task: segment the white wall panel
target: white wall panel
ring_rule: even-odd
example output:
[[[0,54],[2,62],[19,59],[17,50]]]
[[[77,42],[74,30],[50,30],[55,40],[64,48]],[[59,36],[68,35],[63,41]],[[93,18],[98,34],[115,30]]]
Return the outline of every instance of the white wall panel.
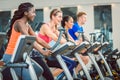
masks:
[[[120,0],[0,0],[0,11],[4,11],[11,10],[13,14],[14,9],[16,9],[20,3],[25,2],[30,2],[34,4],[36,9],[39,9],[44,8],[44,22],[50,21],[49,20],[49,16],[50,12],[53,8],[66,7],[74,7],[74,6],[78,7],[78,11],[85,11],[87,14],[87,21],[85,25],[84,26],[85,32],[88,36],[89,34],[89,33],[94,31],[94,16],[93,5],[100,5],[115,4],[112,7],[112,22],[113,32],[113,36],[114,48],[119,48],[120,51],[120,29],[119,31],[120,27]]]

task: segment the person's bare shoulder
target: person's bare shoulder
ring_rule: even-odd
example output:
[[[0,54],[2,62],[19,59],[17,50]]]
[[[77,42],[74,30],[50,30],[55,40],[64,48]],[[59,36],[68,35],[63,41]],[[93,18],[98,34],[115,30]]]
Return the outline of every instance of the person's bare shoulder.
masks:
[[[50,29],[51,28],[47,25],[49,24],[43,24],[41,27],[41,29],[46,30],[46,29]]]
[[[25,25],[25,23],[21,22],[23,21],[18,20],[16,21],[15,21],[14,25],[17,26],[21,27]]]

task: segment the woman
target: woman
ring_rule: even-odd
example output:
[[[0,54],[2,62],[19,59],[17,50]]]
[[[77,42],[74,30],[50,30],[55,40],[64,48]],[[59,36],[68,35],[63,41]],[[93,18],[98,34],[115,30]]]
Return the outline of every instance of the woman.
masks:
[[[3,61],[6,63],[8,63],[10,60],[12,55],[15,48],[15,46],[20,35],[28,35],[35,36],[36,38],[36,40],[33,44],[34,48],[44,55],[48,56],[49,55],[51,54],[51,51],[48,50],[44,51],[41,47],[40,45],[44,46],[42,47],[50,48],[49,44],[48,46],[46,42],[36,36],[30,25],[28,23],[29,21],[33,21],[35,16],[36,16],[35,12],[35,8],[34,8],[33,4],[32,4],[28,2],[24,3],[21,3],[18,8],[18,10],[16,10],[12,19],[9,32],[8,31],[9,37],[9,42],[7,46],[7,48],[3,57]],[[23,76],[22,79],[25,80],[31,80],[29,74],[25,73],[27,72],[26,68],[24,71],[23,69],[23,74],[22,72]],[[40,61],[42,61],[44,63],[41,58]],[[52,79],[51,80],[54,78],[52,77]],[[42,67],[44,67],[43,65]],[[24,72],[25,70],[26,72]],[[51,76],[53,75],[49,75]]]
[[[62,27],[67,31],[64,32],[66,32],[65,36],[69,42],[69,40],[70,40],[75,42],[73,38],[69,35],[68,30],[72,28],[74,20],[73,19],[71,16],[64,16],[62,22],[61,23]],[[80,42],[79,41],[79,43],[80,43]]]
[[[52,40],[56,42],[58,39],[59,34],[58,27],[57,26],[61,23],[62,19],[62,12],[61,11],[57,9],[53,9],[50,14],[50,21],[49,22],[42,25],[38,34],[39,37],[48,43],[50,43]],[[76,63],[72,60],[69,58],[65,56],[62,56],[62,57],[68,66],[71,73],[74,71],[72,71],[73,69],[76,65]],[[48,66],[51,67],[56,67],[61,68],[59,62],[58,64],[57,60],[52,61],[48,59],[46,59],[47,61]],[[67,42],[63,37],[60,41],[60,44],[66,43]]]
[[[50,16],[50,21],[49,22],[42,25],[38,34],[39,37],[44,40],[48,43],[52,40],[56,41],[55,42],[58,40],[59,30],[58,32],[57,26],[61,23],[62,19],[62,12],[60,11],[61,10],[55,9],[51,11]],[[60,42],[62,44],[66,42],[66,41],[63,37]]]
[[[72,17],[67,15],[68,16],[64,16],[61,24],[64,29],[65,27],[66,33],[68,35],[66,35],[68,38],[68,40],[75,41],[73,42],[80,44],[82,42],[82,38],[80,41],[76,40],[73,39],[70,35],[68,31],[68,30],[72,28],[73,24],[73,22],[74,22]],[[89,57],[88,56],[84,56],[80,55],[81,58],[86,65],[89,61]],[[76,68],[76,72],[78,72],[78,70],[80,67],[77,69]],[[78,42],[76,42],[76,41],[77,41]],[[82,53],[83,53],[83,52],[82,51]]]

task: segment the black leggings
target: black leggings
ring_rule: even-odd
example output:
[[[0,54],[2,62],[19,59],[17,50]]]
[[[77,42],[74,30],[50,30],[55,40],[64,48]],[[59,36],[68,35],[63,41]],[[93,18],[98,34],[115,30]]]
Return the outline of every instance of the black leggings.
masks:
[[[4,68],[6,69],[2,71],[3,80],[13,80],[12,75],[10,73],[10,68],[6,67],[8,68]]]
[[[69,69],[71,74],[73,74],[73,70],[76,66],[77,64],[73,59],[72,61],[69,57],[61,55],[63,56],[61,56],[62,58],[66,64],[68,68]],[[55,57],[50,57],[45,59],[47,60],[47,65],[50,67],[54,67],[61,68],[62,69],[60,64]]]
[[[43,58],[39,57],[30,57],[37,62],[43,69],[44,70],[43,75],[45,79],[46,77],[46,80],[54,80],[54,78],[49,68],[44,61]]]
[[[47,64],[43,61],[44,58],[42,56],[38,51],[34,51],[33,49],[32,54],[31,54],[31,58],[36,61],[43,68],[44,72],[43,72],[43,75],[46,78],[48,77],[48,74],[50,76],[47,80],[52,80],[49,78],[52,77],[52,75],[49,69],[48,66],[50,67],[57,67],[57,68],[61,68],[61,65],[59,63],[56,58],[51,56],[51,57],[48,57],[46,59],[47,60]],[[62,58],[66,64],[72,75],[73,74],[73,68],[76,66],[76,62],[74,60],[72,60],[66,56],[62,56]],[[47,66],[47,65],[49,65]],[[54,79],[53,80],[54,80]]]

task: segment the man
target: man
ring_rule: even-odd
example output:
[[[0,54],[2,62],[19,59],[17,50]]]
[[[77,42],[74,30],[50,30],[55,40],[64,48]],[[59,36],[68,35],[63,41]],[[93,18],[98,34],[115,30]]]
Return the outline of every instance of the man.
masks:
[[[86,22],[87,14],[84,12],[79,12],[77,15],[77,22],[75,23],[74,24],[72,28],[73,29],[69,29],[69,33],[72,37],[74,40],[78,40],[79,32],[84,32],[83,27],[82,27],[85,23]]]

